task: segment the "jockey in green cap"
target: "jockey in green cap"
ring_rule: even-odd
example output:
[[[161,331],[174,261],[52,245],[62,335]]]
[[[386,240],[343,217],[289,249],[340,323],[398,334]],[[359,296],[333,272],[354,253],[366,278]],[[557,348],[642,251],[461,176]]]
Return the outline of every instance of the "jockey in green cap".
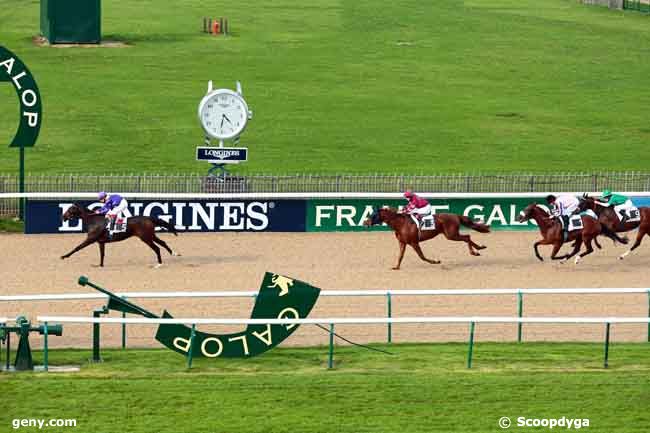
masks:
[[[621,220],[621,224],[625,224],[626,220],[630,218],[628,211],[634,208],[634,205],[630,199],[626,196],[619,194],[613,194],[609,189],[605,189],[602,193],[601,197],[601,201],[596,201],[596,203],[601,205],[607,207],[613,206],[615,210],[622,216]]]

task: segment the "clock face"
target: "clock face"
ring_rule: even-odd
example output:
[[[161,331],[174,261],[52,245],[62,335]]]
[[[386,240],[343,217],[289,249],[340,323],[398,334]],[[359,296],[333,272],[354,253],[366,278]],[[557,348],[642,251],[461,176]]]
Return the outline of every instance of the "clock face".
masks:
[[[235,92],[225,89],[220,89],[212,92],[204,97],[199,106],[199,115],[200,121],[206,133],[212,137],[219,139],[229,139],[237,136],[242,132],[246,125],[249,114],[248,108],[245,102],[240,95]]]

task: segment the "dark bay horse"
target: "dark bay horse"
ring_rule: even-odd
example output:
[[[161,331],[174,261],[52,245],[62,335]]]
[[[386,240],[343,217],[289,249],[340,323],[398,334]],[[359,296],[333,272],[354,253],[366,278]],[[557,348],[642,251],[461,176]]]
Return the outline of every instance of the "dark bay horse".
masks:
[[[633,245],[624,253],[619,256],[619,259],[623,259],[639,246],[644,236],[650,233],[650,207],[639,207],[640,221],[627,222],[621,226],[618,216],[612,207],[604,206],[598,204],[593,197],[590,197],[585,194],[581,199],[577,212],[589,209],[596,213],[601,224],[609,230],[614,233],[626,232],[638,228],[637,236]],[[615,240],[624,244],[628,243],[626,237],[621,238],[617,236]]]
[[[469,235],[463,235],[458,232],[461,225],[486,234],[491,230],[487,225],[475,222],[468,217],[445,213],[434,215],[435,229],[431,230],[419,230],[411,216],[390,208],[374,209],[374,211],[364,223],[365,227],[385,223],[392,228],[399,243],[400,250],[396,266],[391,269],[399,270],[405,251],[406,245],[410,245],[422,260],[432,264],[440,264],[439,260],[431,260],[425,257],[419,245],[420,242],[432,239],[443,232],[447,239],[455,241],[463,241],[467,243],[470,254],[476,256],[481,255],[475,250],[481,250],[487,247],[473,243]]]
[[[519,223],[532,219],[537,223],[543,239],[534,243],[534,249],[536,257],[541,261],[544,261],[538,250],[539,245],[553,245],[553,249],[551,255],[551,260],[567,260],[578,253],[582,244],[586,244],[586,250],[575,258],[575,264],[579,263],[580,258],[593,253],[592,240],[600,250],[601,247],[597,240],[597,236],[602,233],[602,227],[598,220],[589,216],[585,215],[581,217],[583,225],[582,229],[569,231],[566,241],[564,238],[564,233],[561,222],[557,219],[551,218],[551,216],[546,210],[535,203],[531,203],[521,212],[518,218]],[[557,257],[557,254],[564,243],[574,241],[572,253]]]
[[[155,228],[159,226],[164,228],[177,236],[177,232],[172,224],[155,217],[137,216],[128,218],[127,223],[126,231],[121,233],[116,233],[109,239],[104,215],[94,213],[79,204],[74,203],[64,214],[62,219],[65,221],[72,219],[81,219],[86,226],[88,231],[87,238],[75,248],[67,254],[61,256],[61,260],[68,258],[73,254],[89,245],[97,242],[99,246],[100,256],[100,267],[104,266],[105,244],[107,243],[118,242],[136,236],[149,246],[156,254],[158,263],[157,268],[162,264],[159,245],[166,249],[171,255],[175,255],[166,243],[155,235]]]

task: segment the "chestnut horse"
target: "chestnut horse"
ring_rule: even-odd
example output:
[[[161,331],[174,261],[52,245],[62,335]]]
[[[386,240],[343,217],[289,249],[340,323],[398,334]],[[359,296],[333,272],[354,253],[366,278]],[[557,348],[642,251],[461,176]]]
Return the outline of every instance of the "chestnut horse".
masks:
[[[561,223],[559,219],[551,218],[551,216],[546,210],[535,203],[531,203],[521,212],[518,218],[518,222],[523,222],[531,219],[535,221],[539,228],[543,239],[534,243],[534,249],[536,257],[541,261],[544,261],[538,250],[538,245],[553,245],[553,249],[551,255],[551,260],[567,260],[578,253],[583,242],[586,246],[586,250],[575,258],[575,263],[578,264],[581,258],[593,252],[592,240],[600,250],[601,247],[597,240],[597,236],[602,233],[608,236],[610,235],[604,232],[600,223],[596,218],[586,215],[581,216],[583,228],[569,232],[566,241],[564,238],[564,231]],[[563,256],[556,256],[564,242],[574,241],[572,252]]]
[[[75,203],[67,209],[63,216],[64,221],[71,219],[81,219],[86,227],[88,232],[87,237],[83,242],[67,254],[61,256],[61,260],[68,258],[73,254],[89,245],[97,242],[99,246],[100,256],[100,267],[103,267],[104,263],[105,243],[118,242],[136,236],[149,246],[156,254],[158,263],[157,268],[162,264],[160,249],[156,244],[160,245],[164,248],[172,255],[179,255],[174,253],[165,242],[156,236],[155,229],[158,225],[177,235],[174,225],[155,217],[137,216],[128,218],[127,223],[126,231],[122,233],[116,233],[109,239],[106,223],[105,216],[91,211],[79,204]]]
[[[410,215],[399,212],[391,208],[374,209],[374,211],[364,223],[365,227],[385,223],[392,228],[399,243],[400,249],[396,266],[391,269],[399,270],[407,244],[411,246],[422,260],[432,264],[440,264],[439,260],[431,260],[425,257],[419,245],[420,242],[432,239],[443,232],[447,239],[455,241],[463,241],[467,243],[471,255],[476,256],[481,255],[475,250],[481,250],[487,247],[473,243],[469,235],[463,235],[459,233],[460,224],[482,233],[487,233],[491,230],[487,225],[475,222],[468,217],[454,214],[443,213],[434,215],[435,229],[429,230],[419,230],[416,224]]]
[[[650,234],[650,207],[639,207],[640,221],[627,222],[621,226],[619,218],[612,207],[604,206],[597,203],[594,198],[585,194],[581,199],[577,212],[589,209],[595,212],[598,216],[600,223],[609,230],[614,233],[625,232],[638,228],[637,236],[633,245],[624,253],[619,256],[619,259],[623,259],[633,251],[640,245],[642,240],[645,235]],[[620,238],[616,236],[616,241],[627,244],[627,237]]]

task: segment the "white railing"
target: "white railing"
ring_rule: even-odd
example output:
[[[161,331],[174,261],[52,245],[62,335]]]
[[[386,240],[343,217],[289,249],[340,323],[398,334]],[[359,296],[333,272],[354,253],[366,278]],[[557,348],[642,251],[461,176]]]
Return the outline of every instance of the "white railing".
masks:
[[[432,289],[428,290],[410,289],[333,290],[321,290],[320,296],[330,297],[347,296],[432,296],[505,295],[542,294],[650,294],[650,288],[524,288],[520,289]],[[175,291],[173,292],[116,292],[115,296],[131,299],[164,298],[247,298],[254,297],[260,292],[254,291],[215,291],[195,292]],[[100,293],[77,293],[75,294],[48,294],[26,295],[0,295],[0,301],[60,301],[106,299],[107,295]]]
[[[279,193],[170,193],[115,192],[127,198],[190,199],[309,199],[403,199],[403,193],[375,193],[341,192]],[[417,194],[425,198],[439,199],[492,198],[544,198],[550,193],[557,193],[559,192],[503,193],[436,193],[421,192]],[[23,198],[46,199],[97,199],[97,193],[80,192],[76,193],[64,192],[31,192],[29,193],[0,193],[0,199],[16,199]],[[622,192],[622,194],[633,197],[650,197],[650,192],[642,191],[638,192]],[[585,192],[566,192],[570,194],[581,195]],[[601,192],[589,192],[588,194],[598,196]]]
[[[192,329],[188,347],[186,351],[187,355],[188,369],[192,366],[195,331],[196,325],[202,324],[218,325],[249,324],[274,325],[329,324],[329,347],[328,368],[333,368],[334,340],[334,324],[407,324],[466,323],[470,324],[470,328],[468,344],[467,367],[471,369],[475,327],[479,323],[501,323],[570,324],[605,324],[604,368],[608,368],[608,360],[611,324],[650,323],[650,318],[646,317],[529,317],[525,318],[517,317],[487,316],[457,317],[458,316],[383,318],[306,318],[248,319],[180,318],[99,318],[64,316],[38,316],[37,320],[43,324],[44,330],[44,365],[46,372],[48,368],[48,326],[56,322],[62,323],[125,324],[180,324],[191,325]]]
[[[37,316],[37,320],[41,323],[48,323],[59,322],[63,323],[148,324],[221,325],[233,325],[237,324],[254,325],[291,325],[314,324],[394,324],[476,323],[532,323],[539,324],[543,323],[564,324],[570,323],[575,324],[591,324],[622,323],[633,324],[650,323],[650,318],[646,317],[524,317],[526,318],[503,316],[472,316],[466,317],[458,316],[422,317],[379,318],[298,318],[256,319],[198,318],[97,318],[81,316]]]

